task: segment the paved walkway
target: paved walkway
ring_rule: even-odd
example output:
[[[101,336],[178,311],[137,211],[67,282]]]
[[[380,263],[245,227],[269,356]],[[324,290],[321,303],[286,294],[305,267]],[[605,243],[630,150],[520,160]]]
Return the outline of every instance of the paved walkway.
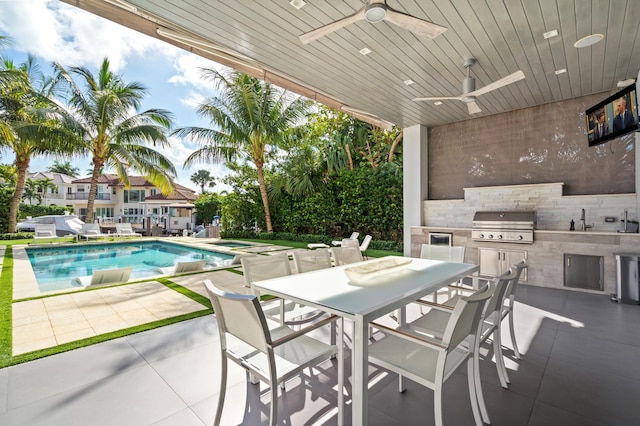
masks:
[[[18,355],[153,322],[203,310],[207,307],[182,294],[177,292],[154,280],[132,284],[100,288],[74,293],[58,294],[54,292],[44,294],[40,293],[24,246],[14,246],[14,277],[13,300],[40,297],[35,299],[14,302],[12,306],[13,334],[12,356]],[[234,292],[246,292],[244,277],[240,274],[226,270],[219,270],[170,278],[172,281],[206,297],[203,280],[207,279]],[[249,249],[253,253],[269,254],[293,250],[287,247],[270,245],[258,245]],[[173,241],[210,249],[212,239],[179,238]],[[239,252],[227,250],[230,254]],[[226,249],[216,248],[222,252]],[[239,264],[235,269],[240,270]]]

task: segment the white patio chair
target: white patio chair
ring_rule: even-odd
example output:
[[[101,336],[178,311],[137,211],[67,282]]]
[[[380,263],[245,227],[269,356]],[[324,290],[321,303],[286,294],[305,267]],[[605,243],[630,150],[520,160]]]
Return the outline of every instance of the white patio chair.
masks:
[[[501,320],[508,316],[509,327],[511,340],[514,353],[516,359],[521,359],[521,355],[518,348],[515,333],[514,322],[513,315],[514,317],[515,294],[521,274],[529,266],[526,259],[522,259],[519,263],[512,265],[513,270],[515,267],[516,276],[507,290],[505,297],[505,303],[503,306],[501,313]],[[508,375],[506,379],[509,383]]]
[[[403,378],[405,377],[433,390],[434,394],[434,414],[436,426],[443,426],[442,409],[442,390],[444,382],[449,379],[461,364],[467,360],[467,372],[470,400],[476,424],[482,425],[480,406],[485,406],[481,393],[476,393],[482,384],[475,381],[475,371],[478,352],[478,330],[484,308],[491,295],[490,286],[485,286],[471,296],[460,298],[447,323],[442,340],[434,340],[417,333],[412,334],[402,330],[396,330],[374,323],[372,325],[384,332],[385,336],[369,345],[369,362],[378,365],[399,375],[399,391],[405,392]]]
[[[143,236],[139,233],[134,232],[132,228],[131,223],[117,223],[116,225],[115,223],[116,231],[116,236],[119,237],[138,237]]]
[[[437,245],[423,244],[421,248],[420,258],[425,259],[436,260],[450,262],[463,263],[464,261],[465,246],[457,246]],[[435,292],[432,294],[434,302],[437,302],[440,292]],[[451,297],[451,293],[446,286],[442,291],[447,293],[447,297]],[[457,280],[460,285],[462,280]]]
[[[220,347],[222,354],[222,365],[220,377],[220,389],[214,424],[216,426],[220,425],[226,394],[227,370],[227,360],[231,360],[248,371],[252,377],[256,377],[270,386],[271,394],[270,425],[275,426],[277,421],[278,401],[278,385],[284,386],[285,381],[301,373],[304,368],[311,367],[331,358],[338,354],[338,410],[339,424],[342,424],[343,359],[341,346],[327,345],[304,334],[335,321],[338,317],[332,316],[296,332],[285,325],[269,330],[266,319],[258,299],[252,295],[242,295],[225,292],[206,280],[204,284],[213,306],[218,326]]]
[[[56,230],[56,224],[35,224],[34,229],[34,243],[41,240],[50,240],[55,239],[59,240]]]
[[[521,355],[518,348],[515,333],[513,314],[513,310],[515,303],[515,292],[522,273],[529,266],[526,259],[522,259],[519,263],[512,265],[511,270],[516,271],[516,277],[512,280],[507,288],[504,299],[505,301],[501,311],[501,319],[503,320],[508,316],[510,336],[515,358],[517,359],[521,359]],[[457,299],[462,294],[467,293],[474,290],[469,288],[451,285],[449,289],[458,293],[454,295],[447,301],[443,303],[452,307]],[[508,375],[506,375],[506,381],[509,383]]]
[[[509,271],[501,276],[493,279],[490,283],[492,294],[487,304],[483,315],[480,333],[480,344],[491,338],[493,345],[493,350],[496,361],[496,368],[502,388],[508,388],[507,375],[502,352],[501,337],[501,311],[504,304],[506,293],[517,273],[515,269]],[[458,300],[453,305],[440,305],[422,302],[432,308],[431,310],[414,321],[407,324],[408,328],[415,331],[439,338],[444,336],[446,325]],[[490,423],[486,411],[483,416],[485,422]],[[477,381],[479,381],[479,372],[476,368]]]
[[[82,225],[82,228],[79,234],[78,233],[79,237],[84,238],[88,241],[91,239],[106,239],[110,236],[101,232],[100,224],[96,223],[86,223]]]
[[[330,248],[330,252],[336,266],[339,266],[353,263],[360,262],[364,260],[361,252],[360,251],[359,246],[351,247],[334,247]]]
[[[455,246],[437,245],[423,244],[421,248],[420,258],[425,259],[438,260],[452,262],[463,263],[464,261],[465,246]]]
[[[370,243],[372,239],[372,236],[370,235],[366,235],[359,247],[360,250],[364,258],[367,259],[366,252]]]
[[[359,236],[359,232],[352,232],[351,236],[347,239],[352,240],[357,240]],[[338,240],[332,241],[332,245],[335,246],[341,246],[343,242],[344,238],[343,240]]]
[[[260,296],[260,292],[253,286],[253,282],[291,275],[291,270],[289,260],[286,253],[267,256],[254,256],[241,258],[241,262],[246,284],[251,289],[251,293],[258,297]],[[265,303],[264,312],[266,316],[282,324],[293,325],[297,325],[309,322],[314,320],[325,314],[311,307],[306,306],[290,301],[279,300],[280,303],[275,306],[268,301]]]
[[[332,267],[329,250],[315,250],[311,251],[293,251],[293,260],[298,273],[308,272]]]
[[[76,278],[76,282],[80,284],[81,286],[86,287],[101,285],[111,284],[127,282],[132,271],[132,266],[127,267],[99,270],[93,270],[92,276],[80,277]]]

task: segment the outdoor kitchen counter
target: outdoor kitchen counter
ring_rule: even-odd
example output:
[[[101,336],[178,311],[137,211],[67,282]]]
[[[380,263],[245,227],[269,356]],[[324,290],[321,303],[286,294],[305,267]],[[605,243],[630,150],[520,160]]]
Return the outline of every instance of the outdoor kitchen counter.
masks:
[[[525,284],[556,288],[565,288],[564,283],[564,254],[581,254],[603,257],[604,265],[603,275],[604,281],[604,289],[603,294],[610,294],[615,292],[616,282],[616,272],[615,253],[634,252],[640,252],[640,233],[621,233],[610,231],[603,231],[535,230],[533,244],[523,244],[505,243],[490,241],[474,241],[471,237],[471,228],[456,228],[425,226],[425,227],[411,227],[411,256],[419,257],[421,245],[428,242],[428,232],[452,233],[452,245],[466,246],[465,255],[465,262],[479,264],[479,248],[494,248],[500,250],[520,250],[525,251],[530,266]]]

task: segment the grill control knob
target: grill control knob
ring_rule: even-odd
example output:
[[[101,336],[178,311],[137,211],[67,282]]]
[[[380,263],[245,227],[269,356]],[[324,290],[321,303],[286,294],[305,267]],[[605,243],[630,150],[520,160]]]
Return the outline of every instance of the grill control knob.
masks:
[[[485,235],[481,233],[479,236],[479,238],[483,239],[485,236]]]
[[[491,234],[489,234],[488,237],[489,239],[493,239],[493,235]]]
[[[521,235],[519,235],[518,238],[519,240],[523,240],[523,236]]]
[[[502,239],[503,237],[500,233],[497,237],[498,239]]]

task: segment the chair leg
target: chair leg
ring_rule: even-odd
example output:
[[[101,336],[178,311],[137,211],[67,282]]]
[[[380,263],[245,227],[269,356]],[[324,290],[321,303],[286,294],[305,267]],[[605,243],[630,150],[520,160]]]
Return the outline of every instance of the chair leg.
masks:
[[[509,318],[509,322],[510,334],[513,348],[516,359],[521,359],[521,355],[518,349],[515,334],[513,315],[513,305],[510,308],[509,315],[508,313]],[[516,301],[512,300],[510,303],[512,304]]]
[[[270,420],[269,422],[270,426],[276,426],[277,421],[278,395],[278,387],[275,375],[272,374],[271,379],[271,399],[270,416]]]
[[[468,386],[470,401],[475,422],[477,426],[481,426],[483,423],[480,412],[477,399],[474,375],[473,359],[470,357],[467,361],[467,368]]]
[[[502,353],[501,336],[501,328],[498,323],[498,327],[494,331],[492,338],[493,344],[494,355],[496,359],[496,367],[499,378],[501,385],[504,389],[508,389],[508,384],[506,368],[504,362],[504,358]]]
[[[443,426],[442,403],[442,381],[437,379],[434,389],[434,417],[436,426]]]
[[[220,424],[226,393],[227,371],[227,358],[223,354],[222,358],[222,362],[220,378],[220,389],[217,409],[214,422],[214,426],[219,426]]]
[[[484,423],[489,424],[491,423],[486,406],[483,395],[480,376],[479,357],[479,339],[476,339],[477,343],[475,343],[476,348],[472,356],[473,362],[473,378],[475,385],[475,392],[478,404]]]

